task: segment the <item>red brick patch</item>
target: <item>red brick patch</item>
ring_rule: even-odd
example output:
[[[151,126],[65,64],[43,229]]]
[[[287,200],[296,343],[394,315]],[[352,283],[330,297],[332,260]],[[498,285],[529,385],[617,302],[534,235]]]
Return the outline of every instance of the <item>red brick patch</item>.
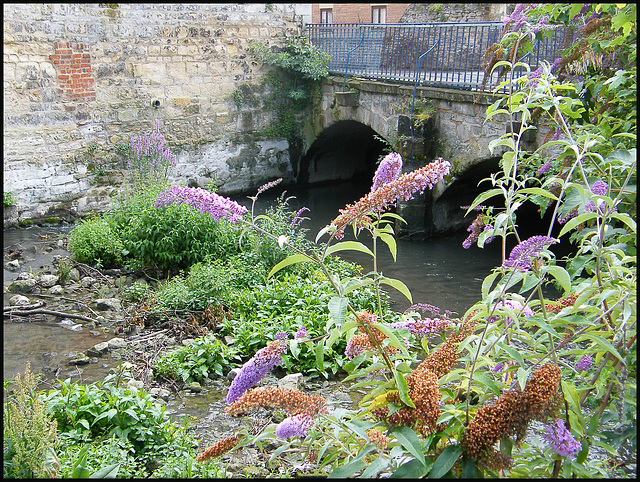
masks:
[[[89,46],[83,43],[61,41],[54,43],[55,53],[48,56],[58,70],[59,74],[60,87],[59,92],[65,100],[69,100],[92,101],[96,99],[94,84],[94,80],[92,76],[91,61]]]

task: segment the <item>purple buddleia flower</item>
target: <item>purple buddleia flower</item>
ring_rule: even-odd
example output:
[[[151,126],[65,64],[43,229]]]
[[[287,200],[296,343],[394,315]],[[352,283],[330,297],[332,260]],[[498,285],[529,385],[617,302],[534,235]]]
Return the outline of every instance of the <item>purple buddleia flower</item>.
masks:
[[[551,164],[549,163],[551,162],[547,160],[536,172],[536,175],[542,175],[549,171]]]
[[[496,309],[501,308],[507,308],[512,310],[515,312],[521,312],[524,317],[529,317],[534,315],[533,311],[527,306],[523,306],[518,300],[508,299],[497,303],[495,306]],[[499,316],[494,315],[487,318],[487,322],[494,322],[498,320]],[[510,317],[505,318],[505,323],[508,327],[514,320]]]
[[[257,196],[262,193],[269,189],[273,188],[281,182],[282,182],[283,178],[279,178],[277,179],[264,184],[258,188],[256,196]]]
[[[505,268],[514,268],[521,271],[526,272],[530,270],[534,259],[538,257],[540,252],[547,246],[554,244],[559,243],[559,240],[548,236],[537,235],[529,238],[513,248],[508,259],[503,262],[502,267]]]
[[[418,320],[408,320],[390,323],[387,326],[391,328],[398,329],[402,328],[407,330],[414,335],[418,337],[425,337],[441,331],[452,324],[451,320],[444,319],[435,319],[426,318]]]
[[[224,218],[233,223],[240,221],[243,215],[247,212],[247,208],[228,198],[206,190],[201,188],[194,188],[182,186],[171,186],[160,193],[156,200],[154,205],[156,208],[163,207],[173,204],[186,204],[195,209],[199,209],[201,213],[209,213],[213,219],[217,221]]]
[[[392,152],[383,158],[379,165],[379,166],[374,175],[371,192],[388,183],[397,179],[401,175],[403,162],[400,154],[396,152]]]
[[[500,363],[496,363],[491,369],[492,372],[495,373],[501,372],[504,366],[504,362],[498,362]]]
[[[538,84],[539,80],[541,77],[543,70],[542,65],[535,70],[535,71],[530,74],[528,78],[529,80],[527,84],[526,83],[526,87],[530,88],[534,87]]]
[[[425,303],[417,303],[412,305],[404,311],[405,314],[414,311],[419,311],[423,313],[429,311],[432,315],[436,315],[436,316],[440,314],[440,308],[436,307],[436,306]]]
[[[314,422],[313,418],[306,414],[301,414],[288,417],[282,420],[277,426],[275,432],[276,436],[282,439],[287,439],[293,436],[297,436],[303,438],[308,434],[309,429],[313,426]]]
[[[483,228],[483,232],[491,230],[495,229],[493,228],[495,227],[491,224],[488,224]],[[491,241],[495,239],[495,236],[490,236],[485,239],[485,244],[487,244],[491,242]]]
[[[554,423],[546,426],[545,438],[555,452],[562,457],[567,456],[572,459],[575,458],[576,453],[581,450],[582,446],[576,440],[571,433],[565,426],[565,421],[562,419],[556,419]]]
[[[485,226],[484,222],[485,216],[482,212],[476,216],[476,218],[469,227],[468,225],[467,232],[472,233],[463,241],[462,245],[464,249],[469,249],[478,239],[480,234],[483,230]]]
[[[522,24],[526,21],[526,17],[525,12],[532,6],[525,4],[516,4],[513,12],[502,20],[504,24],[512,23],[511,27],[511,31],[515,31],[519,29]]]
[[[592,361],[592,357],[589,355],[585,355],[577,362],[575,367],[577,371],[586,371],[590,369]]]
[[[230,386],[226,397],[227,403],[232,403],[249,389],[255,387],[274,366],[284,364],[281,356],[287,349],[287,345],[283,339],[276,339],[260,350],[249,360],[242,366]]]
[[[306,207],[301,207],[296,213],[291,222],[290,227],[293,228],[300,224],[306,219],[309,219],[301,216],[302,213],[310,210]]]
[[[308,332],[306,328],[307,327],[302,326],[298,328],[298,329],[294,335],[294,339],[303,338],[309,337],[308,336]]]

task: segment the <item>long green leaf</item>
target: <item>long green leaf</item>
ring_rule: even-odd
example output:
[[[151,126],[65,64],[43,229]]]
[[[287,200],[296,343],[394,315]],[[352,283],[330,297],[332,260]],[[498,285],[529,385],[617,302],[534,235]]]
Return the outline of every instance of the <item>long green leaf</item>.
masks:
[[[589,213],[584,213],[572,219],[565,224],[561,230],[558,236],[560,238],[566,233],[572,230],[579,225],[585,222],[595,218],[599,215],[594,212],[587,212]]]
[[[122,463],[116,463],[105,467],[90,475],[89,478],[93,479],[112,478],[116,478],[120,467]]]
[[[390,476],[390,478],[405,478],[414,479],[421,478],[425,476],[428,470],[430,463],[426,468],[418,459],[413,459],[403,464],[394,472]]]
[[[415,405],[411,399],[408,393],[409,391],[408,386],[406,380],[400,371],[394,370],[393,373],[395,382],[398,389],[399,396],[402,402],[411,407],[415,409]]]
[[[340,251],[349,250],[358,251],[369,255],[372,257],[374,256],[373,252],[365,245],[363,243],[356,241],[343,241],[327,248],[326,255],[329,255]]]
[[[395,238],[393,235],[385,233],[379,233],[379,237],[388,247],[391,254],[395,263],[396,260],[397,252],[397,246]]]
[[[571,277],[565,269],[560,266],[556,266],[550,265],[545,268],[547,273],[554,277],[566,294],[571,290]]]
[[[404,295],[412,304],[412,297],[409,288],[401,281],[397,279],[388,278],[384,277],[380,279],[380,283],[388,285],[394,288]]]
[[[498,188],[495,188],[484,192],[479,195],[468,208],[466,214],[467,214],[473,210],[473,208],[481,204],[486,200],[490,198],[503,193],[502,189]]]
[[[289,256],[274,266],[270,271],[267,277],[268,280],[271,276],[287,266],[298,263],[302,262],[311,261],[316,261],[313,259],[306,255],[302,254],[294,254]]]
[[[395,427],[391,431],[403,447],[410,453],[426,468],[427,464],[423,452],[422,446],[414,430],[405,426],[401,426]]]
[[[593,334],[593,332],[589,332],[580,336],[580,337],[574,341],[578,343],[581,341],[591,341],[596,343],[613,355],[621,362],[624,364],[626,364],[624,360],[620,355],[618,351],[610,342],[598,335]]]
[[[342,326],[346,318],[347,309],[349,300],[344,297],[335,296],[330,299],[328,304],[328,308],[332,317],[333,317],[334,323],[338,326]]]
[[[518,191],[519,193],[532,194],[539,195],[554,200],[558,200],[557,196],[550,192],[541,188],[533,187],[531,188],[524,188]]]
[[[436,460],[429,474],[429,478],[442,478],[450,471],[464,450],[457,446],[447,446]]]
[[[379,457],[372,462],[361,475],[360,478],[375,478],[382,471],[387,468],[389,464],[389,460],[384,457]]]
[[[623,213],[612,213],[611,216],[616,219],[617,219],[625,224],[630,229],[635,233],[637,232],[637,225],[635,221],[627,214]]]

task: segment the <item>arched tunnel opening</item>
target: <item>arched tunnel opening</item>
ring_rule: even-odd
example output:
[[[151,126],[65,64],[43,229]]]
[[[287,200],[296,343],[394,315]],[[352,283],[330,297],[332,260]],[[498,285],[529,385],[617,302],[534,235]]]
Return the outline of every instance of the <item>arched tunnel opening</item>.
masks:
[[[351,120],[337,121],[320,133],[300,161],[297,180],[299,186],[339,181],[352,181],[356,183],[370,184],[376,169],[379,157],[385,153],[385,149],[388,145],[372,128],[359,122]]]
[[[465,216],[466,211],[478,195],[494,187],[489,180],[481,181],[488,178],[493,174],[501,170],[499,164],[500,158],[496,157],[486,160],[473,166],[466,171],[434,202],[430,195],[425,196],[425,235],[442,235],[453,232],[467,231],[479,212],[473,211]],[[553,213],[553,205],[550,205],[541,216],[541,207],[530,201],[526,201],[516,210],[516,220],[518,235],[522,241],[534,235],[547,235]],[[557,259],[574,252],[575,248],[570,244],[568,236],[563,236],[561,243],[551,246],[550,250],[555,254]],[[481,203],[485,206],[492,206],[498,209],[504,208],[504,197],[496,196]],[[506,254],[518,243],[514,236],[510,236],[507,241]],[[558,238],[562,225],[555,221],[552,236]]]

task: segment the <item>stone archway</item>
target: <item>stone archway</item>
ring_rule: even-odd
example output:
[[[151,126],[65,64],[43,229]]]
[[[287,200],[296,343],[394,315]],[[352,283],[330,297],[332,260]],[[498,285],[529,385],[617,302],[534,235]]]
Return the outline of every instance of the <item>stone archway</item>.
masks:
[[[342,120],[334,123],[322,131],[313,142],[301,160],[298,175],[298,184],[314,184],[332,181],[348,180],[361,181],[370,181],[374,174],[379,157],[385,153],[386,144],[372,128],[355,120]]]

